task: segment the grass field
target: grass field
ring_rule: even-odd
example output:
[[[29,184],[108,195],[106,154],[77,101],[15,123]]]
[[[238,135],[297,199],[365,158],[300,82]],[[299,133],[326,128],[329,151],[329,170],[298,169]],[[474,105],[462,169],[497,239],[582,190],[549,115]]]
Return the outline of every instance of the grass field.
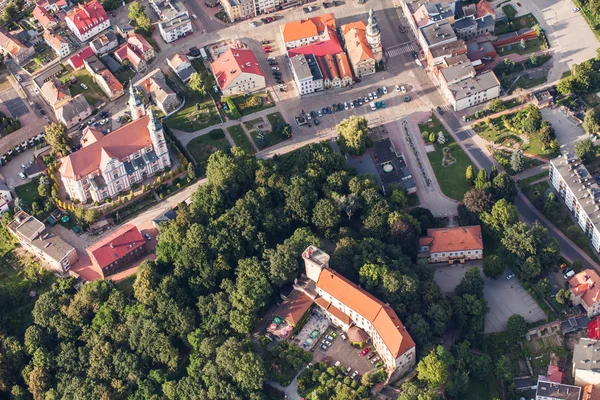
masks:
[[[242,116],[246,116],[272,107],[275,105],[270,95],[264,91],[260,93],[256,93],[249,96],[237,96],[232,99],[234,103],[237,107],[239,111]],[[253,107],[246,106],[246,104],[250,103],[254,100],[262,97],[262,105]]]
[[[83,94],[89,105],[93,106],[100,100],[104,99],[104,94],[100,88],[93,80],[93,79],[86,69],[72,72],[62,76],[60,79],[64,84],[70,82],[70,77],[73,76],[77,79],[76,83],[70,85],[69,89],[72,96],[76,96],[78,94]],[[80,86],[83,82],[88,88],[87,90]]]
[[[169,127],[187,132],[192,132],[200,130],[221,122],[218,112],[210,96],[206,96],[200,99],[194,92],[190,91],[186,94],[186,103],[184,107],[176,113],[167,118],[166,122]]]
[[[535,17],[531,13],[518,17],[513,21],[509,21],[507,25],[502,21],[496,22],[494,34],[499,35],[511,32],[514,32],[524,28],[530,28],[538,23]]]
[[[264,118],[260,117],[249,121],[247,121],[243,123],[245,128],[247,129],[251,129],[260,124],[264,122]]]
[[[51,61],[57,56],[52,49],[48,45],[44,44],[40,44],[39,46],[43,46],[43,52],[37,52],[37,50],[32,58],[23,68],[27,70],[30,73],[32,73],[43,67],[45,60],[48,59]]]
[[[510,46],[504,46],[498,49],[498,56],[505,56],[511,54],[516,54],[523,55],[535,52],[541,50],[543,45],[543,41],[539,38],[535,38],[525,42],[525,49],[521,48],[519,43],[514,44]]]
[[[16,196],[23,200],[26,205],[30,206],[33,202],[39,195],[37,190],[38,186],[37,180],[33,180],[26,184],[15,187]]]
[[[465,176],[466,169],[471,164],[476,171],[476,168],[467,155],[446,130],[434,115],[432,123],[426,123],[419,125],[421,132],[427,131],[436,133],[443,132],[447,140],[445,144],[441,145],[437,143],[434,144],[436,151],[427,153],[430,162],[442,191],[447,196],[456,200],[462,200],[466,192],[471,188],[467,183]],[[443,148],[449,147],[452,156],[457,160],[453,163],[445,167],[442,165],[443,155]]]
[[[279,112],[275,112],[266,116],[270,124],[272,129],[264,131],[265,135],[264,142],[257,138],[258,134],[258,131],[254,131],[250,132],[254,142],[259,149],[261,150],[265,148],[270,147],[279,143],[286,139],[284,138],[274,132],[274,129],[277,124],[277,120],[285,121]]]
[[[205,168],[209,157],[218,150],[228,150],[230,146],[222,129],[215,129],[207,134],[195,138],[187,144],[187,149],[188,151],[196,161],[199,166],[203,169]]]
[[[524,76],[520,76],[516,82],[512,87],[508,94],[510,95],[512,92],[518,88],[529,89],[546,83],[547,79],[547,72],[543,77],[539,78],[526,79]]]
[[[252,144],[245,133],[241,125],[236,125],[228,128],[227,129],[233,140],[236,146],[241,147],[247,154],[252,154],[254,151]]]

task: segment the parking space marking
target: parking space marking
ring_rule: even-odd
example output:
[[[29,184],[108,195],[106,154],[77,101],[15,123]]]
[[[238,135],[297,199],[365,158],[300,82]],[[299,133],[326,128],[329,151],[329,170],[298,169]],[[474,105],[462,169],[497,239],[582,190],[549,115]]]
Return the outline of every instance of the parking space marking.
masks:
[[[17,118],[26,114],[29,112],[27,106],[14,90],[15,89],[10,88],[0,93],[0,98],[7,108],[12,117]]]
[[[395,57],[402,54],[408,53],[414,51],[414,48],[412,44],[408,44],[403,46],[389,50],[386,51],[386,56],[390,58]]]

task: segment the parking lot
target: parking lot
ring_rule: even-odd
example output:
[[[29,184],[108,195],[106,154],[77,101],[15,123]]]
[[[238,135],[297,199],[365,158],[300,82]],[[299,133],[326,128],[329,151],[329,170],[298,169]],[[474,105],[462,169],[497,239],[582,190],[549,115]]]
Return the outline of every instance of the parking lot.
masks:
[[[8,88],[0,93],[0,102],[2,102],[7,109],[10,114],[13,118],[18,118],[28,113],[29,109],[23,100],[21,99],[13,88]]]
[[[306,350],[309,350],[314,347],[317,349],[316,342],[322,340],[321,337],[329,327],[330,321],[316,308],[312,310],[312,311],[305,325],[296,336],[293,343]]]
[[[560,108],[545,108],[541,110],[543,119],[550,122],[555,130],[557,139],[560,144],[561,152],[568,152],[572,157],[574,154],[574,148],[576,142],[587,137],[587,135],[581,126],[572,118],[568,116],[567,111]]]
[[[520,282],[516,277],[506,281],[506,276],[512,272],[508,269],[497,281],[484,276],[484,296],[488,303],[489,310],[485,318],[484,334],[499,332],[506,330],[506,323],[509,317],[514,314],[519,314],[524,317],[527,322],[532,323],[546,318],[545,314],[529,293],[523,288]],[[452,293],[464,275],[467,268],[476,266],[482,270],[482,266],[481,262],[474,262],[467,264],[450,266],[446,265],[436,268],[434,278],[443,293],[449,295]]]
[[[364,356],[359,355],[362,350],[354,347],[346,340],[342,339],[340,330],[336,330],[337,337],[332,342],[327,351],[323,351],[321,348],[317,348],[314,353],[313,361],[315,362],[324,361],[333,366],[338,360],[343,368],[351,368],[350,375],[355,371],[358,371],[358,379],[367,372],[374,369],[374,366],[367,357],[372,353],[370,352]],[[375,359],[377,356],[373,356],[371,360]],[[371,346],[366,346],[371,348]]]

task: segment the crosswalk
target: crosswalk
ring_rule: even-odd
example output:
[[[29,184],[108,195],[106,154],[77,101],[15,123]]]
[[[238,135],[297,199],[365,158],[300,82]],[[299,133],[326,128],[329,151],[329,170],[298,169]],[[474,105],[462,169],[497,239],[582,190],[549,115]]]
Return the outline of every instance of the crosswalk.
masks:
[[[399,47],[387,50],[386,51],[386,57],[391,58],[391,57],[395,57],[401,54],[409,53],[415,51],[413,44],[406,44]]]

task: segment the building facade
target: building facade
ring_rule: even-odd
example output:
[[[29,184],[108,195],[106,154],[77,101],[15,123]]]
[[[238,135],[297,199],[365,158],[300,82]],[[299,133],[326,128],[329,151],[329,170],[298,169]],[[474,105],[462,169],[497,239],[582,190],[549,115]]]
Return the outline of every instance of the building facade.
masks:
[[[254,53],[248,49],[236,49],[230,48],[225,52],[211,64],[212,72],[220,89],[224,95],[228,95],[246,94],[264,90],[266,86],[266,81],[262,70]]]
[[[123,192],[129,192],[133,184],[140,182],[171,166],[170,160],[162,126],[156,117],[152,109],[145,110],[137,94],[130,86],[130,106],[132,110],[132,116],[135,120],[119,128],[105,136],[100,132],[87,127],[84,133],[84,146],[79,150],[61,159],[59,173],[65,188],[71,199],[77,199],[82,202],[89,200],[101,202],[106,199],[117,196]],[[140,109],[144,110],[146,115],[140,115]]]
[[[574,305],[581,305],[586,311],[589,318],[593,317],[600,314],[600,277],[593,269],[586,269],[576,274],[569,280],[569,284],[571,295],[571,300]]]
[[[430,263],[434,263],[443,262],[451,265],[455,263],[463,263],[470,260],[479,260],[483,258],[483,242],[481,232],[481,226],[452,227],[432,229],[427,229],[427,236],[419,238],[419,257],[428,259]]]
[[[473,77],[447,84],[441,83],[441,88],[446,98],[455,111],[459,111],[476,105],[484,103],[500,96],[500,83],[493,71],[486,71]]]
[[[100,3],[96,0],[93,0],[84,4],[79,4],[68,13],[65,19],[67,26],[81,42],[86,42],[92,38],[110,27],[110,21],[106,12]]]
[[[254,1],[252,0],[221,0],[221,4],[225,12],[231,21],[245,20],[251,18],[255,16]]]
[[[572,375],[575,380],[574,382],[576,386],[596,385],[600,385],[600,370],[597,365],[600,365],[600,341],[594,339],[580,338],[574,349],[573,356]]]
[[[290,67],[300,96],[323,90],[325,87],[324,76],[314,55],[310,54],[307,55],[301,54],[290,58]]]
[[[91,115],[92,109],[83,95],[84,94],[79,94],[64,103],[60,108],[56,108],[55,111],[56,118],[68,128],[70,128],[80,123]]]
[[[323,15],[303,20],[294,21],[281,25],[280,29],[284,45],[286,49],[291,49],[307,45],[319,41],[324,41],[329,39],[330,32],[335,33],[337,27],[335,18],[333,14],[325,14]]]
[[[31,44],[27,45],[22,42],[17,38],[8,32],[3,29],[0,29],[0,51],[4,54],[8,56],[18,65],[25,64],[35,53],[35,48]]]
[[[118,40],[116,34],[111,31],[103,34],[98,37],[91,42],[90,43],[90,47],[96,55],[100,56],[118,47]]]
[[[158,23],[160,35],[166,43],[170,43],[192,32],[193,32],[193,26],[190,17],[186,15],[187,16],[181,16],[171,20],[167,21],[162,21]]]
[[[145,245],[145,241],[141,233],[135,225],[131,224],[127,224],[111,234],[107,237],[92,245],[86,249],[93,266],[102,273],[103,278],[109,276],[132,263],[147,253],[147,249]]]
[[[59,58],[63,58],[67,57],[70,53],[70,48],[68,43],[62,36],[52,33],[46,30],[43,35],[45,42],[52,48]]]

